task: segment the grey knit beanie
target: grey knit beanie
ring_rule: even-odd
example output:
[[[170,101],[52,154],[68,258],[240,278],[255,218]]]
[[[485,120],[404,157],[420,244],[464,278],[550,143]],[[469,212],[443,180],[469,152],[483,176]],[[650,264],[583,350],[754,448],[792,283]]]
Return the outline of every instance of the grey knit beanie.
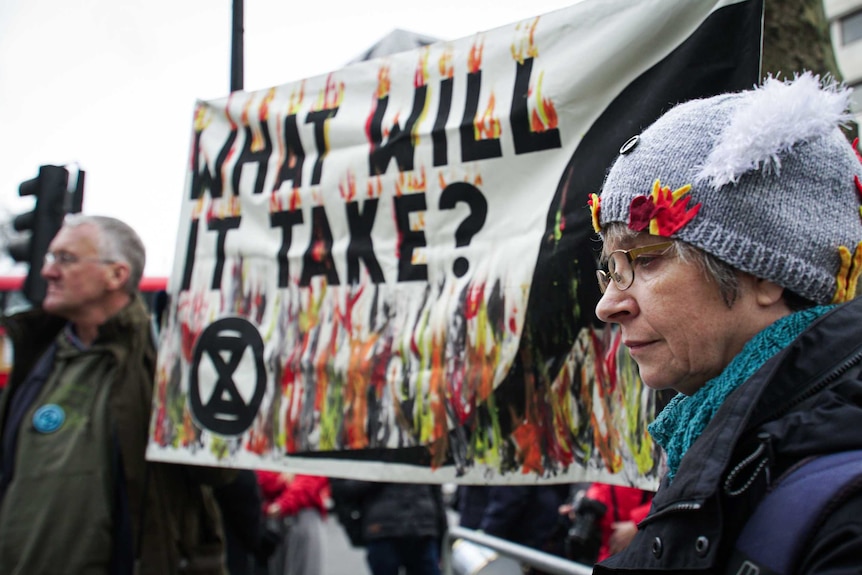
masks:
[[[761,88],[688,102],[674,107],[645,131],[624,144],[605,181],[600,198],[594,195],[590,200],[596,232],[611,222],[621,222],[634,230],[682,240],[743,271],[771,281],[818,304],[845,301],[855,296],[857,279],[862,268],[862,212],[860,208],[862,168],[859,157],[837,126],[846,121],[850,90],[807,73],[785,82],[769,78]]]

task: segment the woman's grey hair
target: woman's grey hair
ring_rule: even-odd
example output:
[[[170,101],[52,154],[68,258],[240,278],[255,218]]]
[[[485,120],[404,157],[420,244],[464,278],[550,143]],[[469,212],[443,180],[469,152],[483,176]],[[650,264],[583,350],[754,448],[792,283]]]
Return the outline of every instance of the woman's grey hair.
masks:
[[[704,272],[708,280],[715,282],[724,301],[729,309],[740,295],[739,270],[708,253],[681,240],[674,240],[673,248],[681,261],[699,266]],[[602,235],[605,245],[617,245],[633,238],[639,234],[621,223],[611,223],[602,230]],[[792,311],[796,311],[814,306],[814,303],[785,288],[783,295],[785,302]],[[602,250],[605,256],[607,250]]]
[[[66,215],[63,226],[72,228],[82,225],[89,224],[94,226],[99,230],[98,237],[98,246],[100,258],[111,261],[123,262],[129,265],[130,275],[125,287],[128,293],[133,294],[138,290],[146,262],[145,248],[139,235],[127,224],[116,218],[106,216],[88,215],[78,213]]]
[[[711,255],[680,240],[674,240],[674,250],[681,261],[698,265],[705,273],[706,277],[717,284],[721,295],[727,306],[731,307],[738,297],[740,292],[740,285],[737,272],[734,268]],[[640,234],[619,223],[613,223],[602,229],[602,236],[605,246],[623,244]]]

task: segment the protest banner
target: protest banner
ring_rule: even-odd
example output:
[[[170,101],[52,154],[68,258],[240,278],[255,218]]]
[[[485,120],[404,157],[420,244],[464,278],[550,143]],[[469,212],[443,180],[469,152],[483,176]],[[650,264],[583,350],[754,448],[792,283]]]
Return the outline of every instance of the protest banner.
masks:
[[[593,234],[586,197],[600,190],[604,173],[623,143],[677,102],[750,87],[758,80],[762,7],[761,1],[585,0],[572,7],[464,38],[345,67],[329,74],[196,105],[187,179],[182,197],[179,238],[160,344],[148,458],[161,461],[299,471],[324,475],[420,482],[503,483],[594,480],[655,486],[660,454],[645,430],[660,401],[643,385],[615,330],[603,328],[593,314],[599,295],[595,274],[599,244]]]

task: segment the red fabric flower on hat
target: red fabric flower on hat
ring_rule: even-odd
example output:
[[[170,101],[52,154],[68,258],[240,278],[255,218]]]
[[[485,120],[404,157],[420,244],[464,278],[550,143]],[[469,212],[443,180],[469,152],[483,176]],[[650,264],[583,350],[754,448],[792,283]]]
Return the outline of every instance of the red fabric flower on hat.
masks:
[[[638,196],[633,199],[630,205],[630,213],[629,228],[635,231],[647,231],[653,235],[670,237],[693,219],[701,207],[700,203],[689,209],[690,196],[684,197],[691,189],[691,185],[686,185],[673,191],[668,187],[662,187],[660,181],[656,178],[651,194],[647,196]]]

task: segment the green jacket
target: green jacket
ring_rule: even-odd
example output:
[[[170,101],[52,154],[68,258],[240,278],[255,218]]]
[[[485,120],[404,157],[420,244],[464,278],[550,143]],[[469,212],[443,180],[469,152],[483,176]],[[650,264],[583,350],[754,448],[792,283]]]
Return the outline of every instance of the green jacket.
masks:
[[[225,575],[221,521],[209,484],[224,483],[233,472],[145,461],[156,357],[149,315],[139,296],[102,327],[95,342],[87,350],[78,350],[63,331],[65,321],[36,310],[3,319],[14,348],[15,359],[7,390],[0,397],[0,432],[2,436],[11,395],[19,388],[41,355],[56,341],[57,345],[51,374],[19,426],[14,474],[0,509],[0,573],[36,575],[51,573],[108,573],[110,554],[117,531],[115,470],[119,468],[113,445],[119,445],[133,544],[139,561],[136,572],[141,575],[165,575],[185,573]],[[55,432],[39,432],[32,415],[45,404],[59,405],[66,420]]]

